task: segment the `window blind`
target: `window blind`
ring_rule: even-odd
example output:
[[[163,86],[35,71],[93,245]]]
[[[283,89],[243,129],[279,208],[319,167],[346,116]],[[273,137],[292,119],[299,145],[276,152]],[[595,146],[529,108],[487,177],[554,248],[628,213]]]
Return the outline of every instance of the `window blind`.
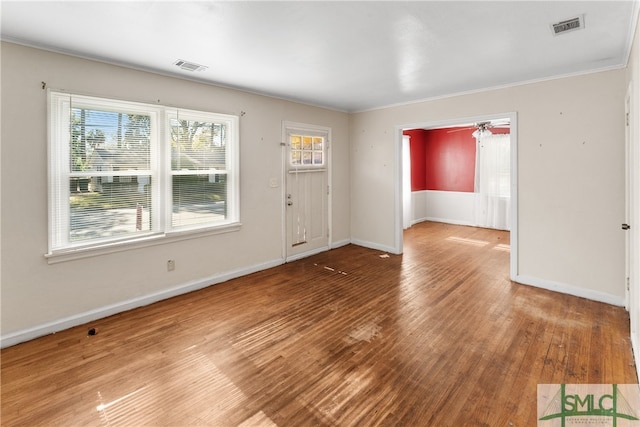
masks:
[[[227,124],[211,121],[210,117],[182,111],[178,111],[169,119],[171,138],[171,174],[172,200],[171,223],[172,228],[187,227],[210,222],[223,221],[227,218],[228,195],[227,182]]]
[[[238,117],[234,116],[107,99],[49,91],[49,206],[50,254],[63,249],[86,247],[176,231],[215,227],[238,222],[239,209],[238,180]]]

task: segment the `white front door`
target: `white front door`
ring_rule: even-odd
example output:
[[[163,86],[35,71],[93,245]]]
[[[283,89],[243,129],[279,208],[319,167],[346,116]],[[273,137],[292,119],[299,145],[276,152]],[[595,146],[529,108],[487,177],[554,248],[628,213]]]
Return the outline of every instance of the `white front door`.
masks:
[[[286,207],[285,222],[285,246],[286,260],[290,261],[329,249],[329,226],[328,222],[329,190],[329,158],[328,154],[330,129],[307,125],[284,123],[285,147],[285,203]]]

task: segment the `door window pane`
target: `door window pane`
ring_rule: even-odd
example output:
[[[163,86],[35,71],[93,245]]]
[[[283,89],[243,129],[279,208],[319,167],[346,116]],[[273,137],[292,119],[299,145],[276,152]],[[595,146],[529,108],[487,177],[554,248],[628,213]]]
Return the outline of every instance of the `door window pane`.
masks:
[[[290,164],[293,166],[318,167],[324,166],[325,137],[303,135],[290,135]]]

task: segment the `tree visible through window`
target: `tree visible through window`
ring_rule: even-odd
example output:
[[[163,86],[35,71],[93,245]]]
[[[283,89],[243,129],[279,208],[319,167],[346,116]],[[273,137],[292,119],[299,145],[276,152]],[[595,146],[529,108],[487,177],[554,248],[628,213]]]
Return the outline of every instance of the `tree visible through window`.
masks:
[[[147,115],[108,111],[86,108],[72,107],[71,112],[70,188],[69,201],[70,212],[69,241],[73,242],[122,236],[133,233],[151,230],[150,206],[151,202],[151,153],[150,149],[151,117]]]
[[[90,246],[175,231],[208,228],[235,223],[238,219],[237,117],[197,111],[171,109],[159,106],[50,92],[50,252],[76,246]]]
[[[171,223],[173,227],[201,224],[226,218],[227,209],[227,173],[226,162],[227,128],[225,124],[212,122],[185,119],[182,114],[180,117],[170,117],[171,140],[172,206]]]

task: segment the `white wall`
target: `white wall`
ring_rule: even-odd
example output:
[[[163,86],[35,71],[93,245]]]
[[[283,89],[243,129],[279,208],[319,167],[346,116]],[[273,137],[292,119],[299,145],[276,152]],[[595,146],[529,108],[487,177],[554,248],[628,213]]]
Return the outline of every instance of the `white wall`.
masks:
[[[434,190],[424,190],[412,192],[412,224],[424,221],[434,221],[454,224],[471,226],[475,225],[475,205],[476,193],[470,192],[436,191]]]
[[[332,242],[349,242],[350,232],[348,121],[348,114],[101,63],[6,43],[1,44],[1,122],[2,154],[1,173],[2,285],[1,320],[2,345],[6,345],[150,301],[207,285],[212,282],[283,262],[281,228],[282,188],[269,187],[270,178],[281,178],[281,125],[283,120],[326,126],[332,128]],[[240,118],[241,206],[241,231],[48,265],[44,255],[47,251],[47,160],[46,91],[42,89],[42,81],[49,87],[80,93],[144,102],[155,102],[187,108],[234,114],[246,113]],[[166,259],[176,259],[176,271],[167,272]]]
[[[421,190],[412,193],[411,225],[424,221],[430,221],[469,226],[485,227],[509,230],[510,197],[500,197],[496,202],[499,207],[495,217],[496,222],[487,222],[486,215],[476,215],[483,212],[483,197],[480,193],[468,192]]]
[[[352,215],[352,241],[378,248],[395,249],[395,178],[396,130],[398,126],[512,112],[517,112],[518,152],[518,243],[519,261],[516,272],[522,282],[559,290],[622,305],[624,301],[624,236],[620,228],[624,213],[624,99],[626,87],[625,70],[609,71],[530,84],[353,114],[350,122]]]

